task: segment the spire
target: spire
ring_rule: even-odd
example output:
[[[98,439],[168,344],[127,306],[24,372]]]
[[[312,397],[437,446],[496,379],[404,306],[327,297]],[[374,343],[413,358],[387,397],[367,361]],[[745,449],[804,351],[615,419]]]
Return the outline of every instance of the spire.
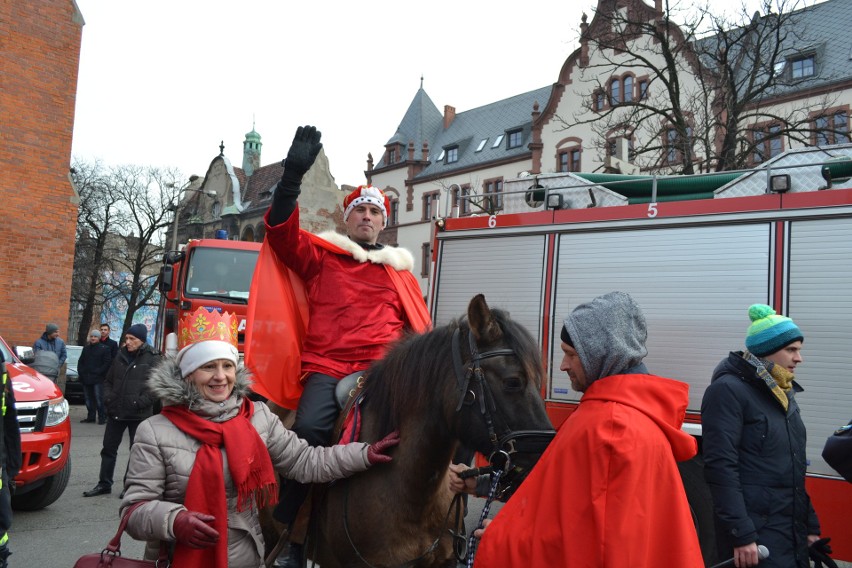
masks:
[[[245,135],[242,168],[247,176],[251,176],[260,166],[261,152],[262,144],[261,139],[261,135],[255,131],[254,117],[253,120],[252,130]]]

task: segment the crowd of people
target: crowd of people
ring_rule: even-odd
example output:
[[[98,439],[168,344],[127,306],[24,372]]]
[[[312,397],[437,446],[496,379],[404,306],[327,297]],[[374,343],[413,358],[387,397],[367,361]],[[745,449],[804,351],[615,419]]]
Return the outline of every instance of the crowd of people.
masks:
[[[266,218],[266,238],[259,262],[277,285],[253,287],[250,299],[260,317],[284,317],[304,333],[286,346],[276,377],[252,377],[237,352],[237,323],[231,314],[199,310],[179,320],[177,356],[162,356],[147,342],[147,327],[137,323],[123,332],[121,346],[111,339],[109,326],[92,329],[78,365],[85,392],[88,423],[105,424],[99,479],[85,497],[111,494],[118,450],[126,429],[132,449],[121,487],[121,512],[128,515],[128,533],[147,543],[146,559],[168,554],[173,565],[226,567],[303,566],[304,554],[298,538],[266,560],[258,515],[260,507],[275,505],[273,516],[287,527],[293,525],[310,483],[340,479],[389,460],[400,435],[396,432],[373,444],[332,445],[331,433],[338,411],[333,392],[342,378],[365,371],[403,333],[427,331],[431,324],[407,251],[378,242],[390,210],[388,199],[377,187],[361,186],[343,200],[345,233],[311,234],[299,228],[301,182],[322,149],[320,132],[307,125],[297,130]],[[642,309],[628,293],[614,291],[578,305],[565,319],[560,331],[561,366],[581,400],[533,469],[493,519],[477,530],[476,567],[652,567],[663,562],[697,568],[706,565],[677,464],[697,455],[697,440],[683,431],[690,387],[681,380],[654,375],[645,365],[647,328]],[[806,336],[792,320],[759,303],[750,307],[744,350],[732,352],[717,365],[702,400],[704,474],[714,502],[718,555],[738,567],[808,567],[810,560],[832,567],[834,563],[805,486],[806,434],[796,397],[803,389],[795,379]],[[822,456],[852,483],[852,421],[829,438]],[[58,370],[67,353],[55,324],[49,324],[33,349]],[[481,495],[487,486],[482,479],[462,477],[466,464],[452,464],[446,476],[451,491]],[[290,430],[265,405],[248,398],[252,390],[297,413]],[[14,455],[3,456],[0,530],[7,530],[7,475],[15,471]],[[279,338],[254,335],[252,350],[282,350]],[[4,566],[6,535],[0,539],[0,566]],[[304,322],[299,305],[308,305],[310,318]]]

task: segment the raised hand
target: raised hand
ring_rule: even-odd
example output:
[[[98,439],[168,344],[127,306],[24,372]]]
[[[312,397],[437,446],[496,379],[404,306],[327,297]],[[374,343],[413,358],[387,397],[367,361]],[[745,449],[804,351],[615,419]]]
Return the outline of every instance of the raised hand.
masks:
[[[302,127],[298,127],[292,143],[287,155],[283,163],[285,170],[285,175],[294,177],[301,181],[302,176],[308,171],[313,164],[322,146],[320,141],[322,133],[313,126],[306,125]]]

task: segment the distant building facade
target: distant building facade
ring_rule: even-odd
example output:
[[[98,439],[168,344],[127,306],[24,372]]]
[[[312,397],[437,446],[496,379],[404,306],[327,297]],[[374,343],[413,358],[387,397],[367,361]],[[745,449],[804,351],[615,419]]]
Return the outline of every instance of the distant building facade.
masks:
[[[556,83],[460,113],[448,104],[440,111],[421,85],[378,161],[369,156],[365,173],[370,183],[385,191],[392,199],[392,211],[388,234],[400,245],[415,253],[416,269],[424,294],[427,290],[435,219],[446,216],[521,213],[503,208],[503,184],[506,179],[556,172],[675,173],[679,148],[662,120],[646,133],[628,123],[607,133],[600,124],[614,106],[652,99],[660,87],[645,67],[626,65],[630,59],[619,49],[600,50],[594,39],[611,33],[615,13],[637,21],[662,22],[662,2],[657,0],[652,7],[641,0],[600,0],[591,23],[584,15],[580,24],[580,45],[556,72]],[[849,142],[849,109],[852,104],[852,68],[847,31],[852,25],[852,11],[848,0],[828,0],[797,13],[796,34],[789,34],[784,58],[775,62],[774,72],[787,79],[788,87],[767,92],[759,103],[765,117],[777,109],[780,116],[799,110],[804,126],[798,136],[786,135],[781,125],[756,121],[749,125],[749,142],[760,141],[750,153],[749,165],[756,165],[788,149],[808,145],[823,145]],[[699,88],[700,60],[688,48],[678,55],[679,80],[685,97]],[[646,41],[648,61],[663,64],[659,45],[637,36],[626,41]],[[634,158],[633,147],[658,147],[652,161]],[[696,147],[695,162],[712,169],[711,160]],[[718,112],[712,96],[703,112]],[[684,42],[680,29],[671,29],[676,41]],[[697,110],[691,118],[697,128],[700,118]]]
[[[210,163],[204,177],[192,176],[179,208],[178,243],[185,243],[187,239],[216,238],[217,231],[225,231],[227,239],[261,242],[265,235],[263,218],[271,203],[273,193],[283,171],[279,156],[276,162],[261,166],[262,137],[253,129],[246,135],[243,145],[242,167],[234,167],[224,153],[224,145],[220,145],[220,153]],[[299,202],[302,228],[315,233],[342,228],[342,201],[343,197],[330,172],[328,159],[322,150],[314,165],[304,176]]]

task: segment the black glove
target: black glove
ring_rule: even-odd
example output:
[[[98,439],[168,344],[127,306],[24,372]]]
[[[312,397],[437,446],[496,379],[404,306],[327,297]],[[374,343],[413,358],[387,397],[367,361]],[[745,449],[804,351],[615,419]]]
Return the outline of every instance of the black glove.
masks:
[[[829,555],[833,552],[829,544],[831,538],[821,538],[809,546],[809,554],[810,558],[814,563],[814,568],[821,568],[825,566],[828,568],[838,568],[838,565]]]
[[[193,511],[181,511],[176,516],[173,522],[173,531],[177,541],[192,548],[207,548],[215,545],[219,538],[219,533],[210,524],[216,519],[213,516]]]
[[[275,191],[274,197],[269,214],[269,222],[272,227],[287,220],[295,209],[297,199],[299,195],[302,178],[313,164],[322,146],[320,142],[321,134],[314,126],[298,127],[286,158],[282,163],[284,171]]]

